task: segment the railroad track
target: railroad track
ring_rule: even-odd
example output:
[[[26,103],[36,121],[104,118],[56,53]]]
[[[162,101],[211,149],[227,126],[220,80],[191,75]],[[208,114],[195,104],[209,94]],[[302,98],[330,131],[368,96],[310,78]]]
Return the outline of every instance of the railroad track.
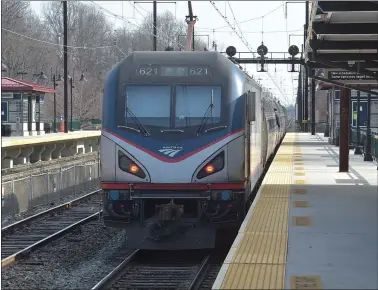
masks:
[[[47,210],[2,228],[1,263],[2,268],[27,255],[34,250],[60,237],[78,226],[95,219],[101,214],[98,192],[101,190],[97,190],[71,201]]]
[[[214,281],[208,278],[207,272],[215,279],[218,271],[209,262],[211,258],[211,254],[208,250],[172,251],[154,251],[136,250],[127,257],[104,278],[92,288],[92,290],[107,289],[184,289],[192,290],[195,289],[201,289],[208,284],[210,285],[209,289]],[[221,262],[218,266],[220,269]],[[208,283],[205,281],[212,281]]]

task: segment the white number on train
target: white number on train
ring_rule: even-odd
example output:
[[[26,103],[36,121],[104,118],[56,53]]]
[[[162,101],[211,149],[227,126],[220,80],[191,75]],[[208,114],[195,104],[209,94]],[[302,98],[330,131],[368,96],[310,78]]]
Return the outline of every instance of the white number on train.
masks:
[[[191,76],[192,74],[192,76],[199,75],[197,76],[203,75],[207,75],[208,73],[207,68],[191,68],[189,72]]]
[[[150,76],[153,75],[157,75],[157,68],[152,68],[149,67],[145,68],[140,68],[139,70],[139,74],[142,75]]]

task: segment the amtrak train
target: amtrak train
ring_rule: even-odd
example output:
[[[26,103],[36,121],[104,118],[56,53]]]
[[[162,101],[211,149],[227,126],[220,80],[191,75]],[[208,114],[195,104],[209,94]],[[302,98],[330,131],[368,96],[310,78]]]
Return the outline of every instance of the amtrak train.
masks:
[[[242,222],[253,198],[253,192],[266,164],[285,135],[287,116],[285,108],[274,100],[273,96],[220,52],[200,51],[150,51],[146,52],[134,52],[114,67],[108,74],[105,84],[103,102],[103,123],[101,139],[101,186],[103,190],[103,219],[105,226],[125,228],[127,235],[127,245],[131,248],[164,250],[214,248],[217,234],[221,229],[238,228]]]

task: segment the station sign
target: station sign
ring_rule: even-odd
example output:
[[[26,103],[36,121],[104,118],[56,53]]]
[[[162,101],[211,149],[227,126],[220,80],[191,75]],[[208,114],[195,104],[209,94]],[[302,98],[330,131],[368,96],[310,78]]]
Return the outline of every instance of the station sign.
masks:
[[[342,80],[372,80],[375,78],[361,74],[349,71],[329,71],[328,74],[328,79],[331,80],[339,81]]]
[[[377,86],[378,85],[378,81],[375,79],[369,76],[360,73],[339,69],[332,68],[330,69],[325,69],[325,73],[324,74],[328,79],[332,81],[336,81],[344,84],[357,85],[373,85]]]

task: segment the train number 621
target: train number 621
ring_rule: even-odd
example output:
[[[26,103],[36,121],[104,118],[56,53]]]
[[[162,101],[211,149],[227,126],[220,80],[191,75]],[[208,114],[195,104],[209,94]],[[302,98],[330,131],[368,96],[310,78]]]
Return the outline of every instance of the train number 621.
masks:
[[[207,68],[190,68],[189,72],[190,74],[190,75],[194,76],[207,75],[208,71],[207,72]]]
[[[145,75],[149,76],[153,75],[157,75],[157,68],[140,68],[138,72],[141,75]]]

